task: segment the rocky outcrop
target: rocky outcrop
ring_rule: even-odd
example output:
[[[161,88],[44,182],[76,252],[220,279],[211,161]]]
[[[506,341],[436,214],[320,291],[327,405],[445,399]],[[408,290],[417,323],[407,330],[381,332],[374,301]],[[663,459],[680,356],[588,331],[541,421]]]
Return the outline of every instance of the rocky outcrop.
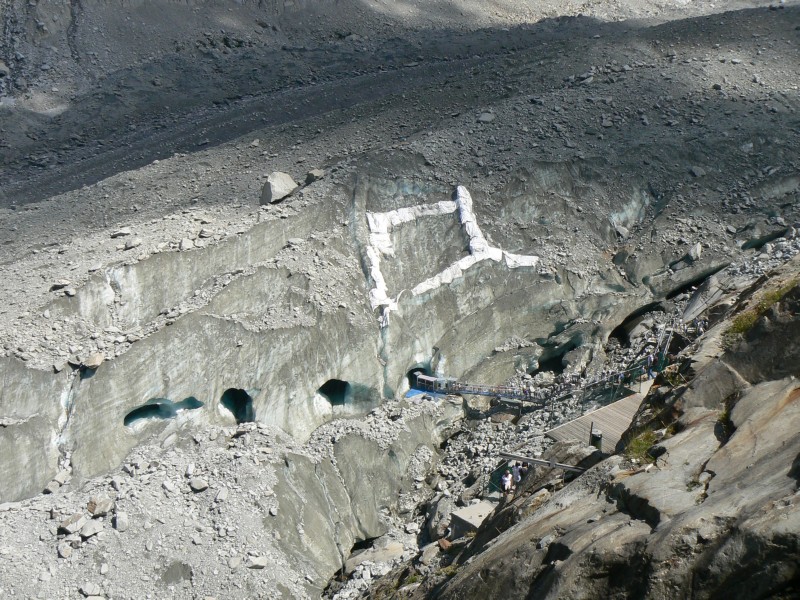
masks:
[[[449,569],[450,577],[432,576],[419,587],[400,587],[396,597],[452,598],[606,597],[618,595],[646,598],[676,597],[791,598],[800,591],[797,557],[800,551],[800,502],[798,496],[800,441],[800,381],[785,370],[798,367],[792,359],[797,343],[797,307],[800,291],[795,282],[799,267],[795,262],[743,294],[734,312],[711,329],[694,353],[687,351],[676,367],[660,375],[627,436],[623,453],[604,460],[563,487],[534,475],[510,503],[499,507]],[[777,344],[770,333],[779,323],[783,334]],[[751,320],[749,311],[756,311],[762,317]],[[752,329],[741,331],[742,323],[752,323]]]

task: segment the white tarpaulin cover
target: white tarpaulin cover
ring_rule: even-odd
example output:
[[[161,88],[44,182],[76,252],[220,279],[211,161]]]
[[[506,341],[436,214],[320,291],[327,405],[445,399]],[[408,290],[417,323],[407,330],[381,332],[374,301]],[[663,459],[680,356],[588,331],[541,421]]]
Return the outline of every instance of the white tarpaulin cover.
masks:
[[[509,268],[534,267],[538,264],[540,258],[530,255],[519,255],[506,252],[499,248],[492,247],[485,238],[477,222],[473,209],[473,201],[467,189],[463,186],[458,186],[455,192],[455,201],[443,201],[433,204],[407,207],[383,213],[367,213],[367,219],[370,232],[369,245],[366,251],[370,267],[370,274],[375,286],[370,292],[370,302],[373,309],[382,305],[381,326],[387,326],[390,312],[397,309],[397,303],[400,294],[394,299],[389,297],[386,283],[380,269],[381,256],[394,256],[394,250],[391,238],[393,228],[421,217],[444,215],[458,211],[459,220],[469,240],[470,254],[461,258],[436,275],[416,285],[411,291],[413,297],[426,293],[448,284],[463,276],[464,272],[482,260],[503,261]]]

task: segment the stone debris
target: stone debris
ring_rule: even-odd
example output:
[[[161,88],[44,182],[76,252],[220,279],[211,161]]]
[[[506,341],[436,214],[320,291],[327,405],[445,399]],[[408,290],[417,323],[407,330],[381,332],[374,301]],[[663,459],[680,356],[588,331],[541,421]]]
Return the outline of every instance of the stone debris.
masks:
[[[84,515],[80,513],[76,513],[71,516],[60,523],[58,527],[59,530],[66,534],[73,534],[78,532],[88,522],[88,518]]]
[[[245,564],[246,568],[253,569],[264,569],[269,565],[269,561],[268,557],[264,556],[248,556],[247,560]]]
[[[103,525],[101,521],[97,520],[91,520],[84,524],[81,528],[79,533],[82,538],[86,539],[96,535],[102,531]]]
[[[60,542],[57,546],[57,551],[59,558],[69,559],[73,552],[71,545],[65,542]]]
[[[122,237],[128,236],[132,234],[132,231],[130,227],[123,227],[111,233],[110,237],[113,239],[117,238]]]
[[[114,501],[110,498],[106,496],[94,496],[88,501],[87,508],[88,512],[95,518],[105,516],[113,511],[114,507]]]

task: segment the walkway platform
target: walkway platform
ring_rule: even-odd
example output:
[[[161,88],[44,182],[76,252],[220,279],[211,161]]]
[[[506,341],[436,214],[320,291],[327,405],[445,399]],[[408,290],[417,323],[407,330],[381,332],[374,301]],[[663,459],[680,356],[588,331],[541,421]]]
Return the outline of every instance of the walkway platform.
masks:
[[[602,431],[603,436],[601,450],[608,453],[613,453],[616,446],[625,430],[629,427],[633,417],[652,384],[652,379],[641,383],[641,392],[627,397],[568,422],[546,432],[546,436],[556,441],[577,440],[589,444],[590,436],[590,427],[594,422],[594,430]]]

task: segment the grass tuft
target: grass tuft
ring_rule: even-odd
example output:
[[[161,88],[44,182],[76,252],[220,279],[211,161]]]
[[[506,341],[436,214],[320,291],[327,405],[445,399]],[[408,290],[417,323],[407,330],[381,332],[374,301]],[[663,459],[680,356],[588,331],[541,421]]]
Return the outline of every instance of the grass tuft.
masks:
[[[736,316],[726,333],[734,335],[747,333],[753,327],[763,314],[778,302],[798,284],[798,280],[795,279],[777,289],[766,291],[763,296],[753,307],[749,308]]]
[[[654,463],[653,457],[648,454],[648,450],[655,444],[657,437],[655,433],[651,431],[645,431],[630,441],[626,448],[624,453],[627,458],[637,460],[643,463]]]

